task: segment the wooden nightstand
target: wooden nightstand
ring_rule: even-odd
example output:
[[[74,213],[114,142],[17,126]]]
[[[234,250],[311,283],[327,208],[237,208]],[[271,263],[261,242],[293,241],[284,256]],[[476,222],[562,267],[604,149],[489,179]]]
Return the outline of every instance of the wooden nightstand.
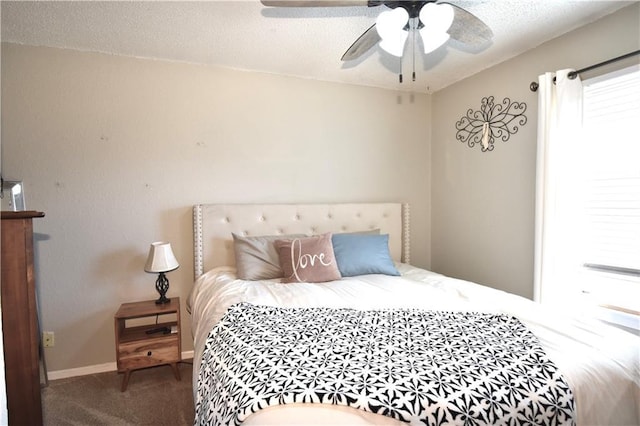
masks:
[[[171,365],[176,379],[180,381],[180,376],[177,363],[181,361],[181,343],[180,302],[179,298],[171,298],[169,303],[163,304],[156,304],[154,300],[122,304],[114,316],[117,365],[118,373],[125,372],[120,390],[124,392],[127,388],[131,371],[138,369],[167,364]],[[150,332],[165,327],[169,332]]]

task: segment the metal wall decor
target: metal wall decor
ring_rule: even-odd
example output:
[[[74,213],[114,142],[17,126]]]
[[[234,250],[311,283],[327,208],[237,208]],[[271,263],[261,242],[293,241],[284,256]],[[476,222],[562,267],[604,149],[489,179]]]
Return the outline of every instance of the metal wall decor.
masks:
[[[519,126],[523,126],[527,122],[527,118],[524,114],[527,107],[524,102],[512,102],[509,98],[505,98],[502,102],[496,105],[492,96],[482,98],[480,110],[474,111],[470,108],[465,115],[456,124],[456,139],[466,144],[471,148],[480,143],[482,152],[491,151],[494,149],[494,140],[499,139],[505,142],[509,139],[511,135],[517,133]]]

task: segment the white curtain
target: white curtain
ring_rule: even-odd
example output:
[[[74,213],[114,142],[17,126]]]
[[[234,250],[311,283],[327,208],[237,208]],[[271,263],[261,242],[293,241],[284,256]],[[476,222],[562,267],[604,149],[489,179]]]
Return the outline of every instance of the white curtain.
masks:
[[[575,185],[580,165],[580,141],[582,110],[582,85],[579,76],[571,79],[567,75],[573,70],[563,70],[553,73],[546,73],[539,76],[538,101],[538,122],[536,186],[535,260],[534,267],[534,300],[543,303],[567,302],[567,297],[571,297],[572,282],[568,268],[575,267],[576,249],[579,245],[579,235],[573,212],[579,195]]]

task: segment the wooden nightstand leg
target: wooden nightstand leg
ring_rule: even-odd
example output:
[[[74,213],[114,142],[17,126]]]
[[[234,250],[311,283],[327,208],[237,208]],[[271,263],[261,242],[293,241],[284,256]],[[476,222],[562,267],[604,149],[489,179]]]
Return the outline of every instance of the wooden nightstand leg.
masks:
[[[131,370],[126,370],[123,378],[121,388],[121,392],[123,392],[127,389],[130,376]]]
[[[171,366],[173,370],[174,374],[175,377],[177,381],[180,381],[181,379],[180,374],[177,363],[171,363]]]

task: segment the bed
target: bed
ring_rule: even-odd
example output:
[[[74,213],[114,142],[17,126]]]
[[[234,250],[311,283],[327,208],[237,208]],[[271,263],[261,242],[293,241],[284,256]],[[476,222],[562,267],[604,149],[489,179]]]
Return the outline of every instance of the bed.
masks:
[[[525,298],[410,266],[409,206],[396,203],[357,203],[353,204],[239,204],[194,206],[194,263],[196,280],[188,301],[194,340],[194,395],[197,424],[286,425],[316,424],[393,425],[408,424],[525,424],[640,425],[640,337],[597,321],[575,318],[545,308]],[[326,252],[331,245],[333,258],[303,254],[319,243]],[[330,271],[328,277],[303,275],[317,266]],[[274,249],[283,264],[263,266],[268,249],[268,262],[273,262]],[[281,266],[280,276],[269,268]],[[339,265],[337,278],[333,269],[332,263]]]

